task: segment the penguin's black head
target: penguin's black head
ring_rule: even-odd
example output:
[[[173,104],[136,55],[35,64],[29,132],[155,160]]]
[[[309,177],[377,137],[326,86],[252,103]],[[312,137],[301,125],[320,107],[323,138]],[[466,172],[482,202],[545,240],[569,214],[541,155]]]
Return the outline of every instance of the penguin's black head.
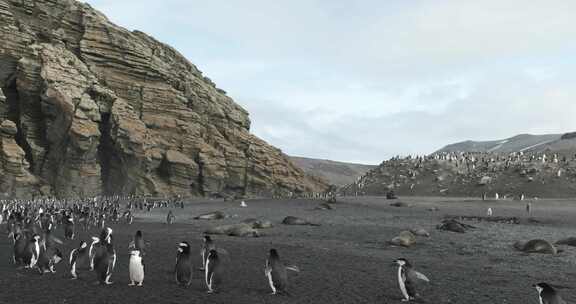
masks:
[[[549,284],[545,283],[541,282],[543,283],[539,283],[532,285],[535,289],[536,288],[539,293],[546,292],[554,292],[554,289]]]
[[[399,258],[394,261],[394,263],[400,266],[407,266],[407,267],[411,266],[409,262],[408,263],[407,259],[403,258]]]
[[[208,235],[206,235],[202,238],[204,238],[204,242],[207,243],[211,242],[212,240],[210,236]]]
[[[218,258],[218,254],[216,250],[213,249],[209,251],[208,258],[211,259]]]
[[[188,243],[189,242],[183,241],[178,244],[178,252],[183,253],[189,253],[190,251],[190,247]]]
[[[139,229],[136,233],[136,237],[141,238],[142,237],[142,233]]]
[[[271,259],[272,258],[279,258],[279,255],[276,249],[270,249],[269,254]]]

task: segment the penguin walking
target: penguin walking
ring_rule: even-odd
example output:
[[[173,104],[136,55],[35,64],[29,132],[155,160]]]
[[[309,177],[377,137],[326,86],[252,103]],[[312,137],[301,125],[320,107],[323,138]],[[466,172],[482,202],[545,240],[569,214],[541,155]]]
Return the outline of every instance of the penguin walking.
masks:
[[[209,256],[209,252],[212,250],[216,250],[216,246],[214,242],[209,235],[205,235],[203,239],[203,242],[201,252],[202,262],[202,266],[201,270],[205,270],[206,266],[206,262]]]
[[[299,272],[298,268],[294,266],[287,266],[281,261],[278,253],[276,249],[270,249],[268,258],[266,261],[265,272],[265,276],[266,276],[273,295],[283,293],[287,293],[288,279],[287,270],[291,270]]]
[[[90,252],[90,248],[85,241],[81,241],[79,247],[72,250],[69,257],[70,269],[70,274],[72,275],[72,279],[77,279],[78,275],[77,271],[80,267],[80,269],[90,269],[91,261]]]
[[[24,261],[25,268],[33,268],[35,267],[37,262],[40,255],[40,236],[36,234],[35,233],[28,243],[24,252],[23,259],[23,263]]]
[[[400,289],[404,298],[402,301],[409,301],[414,300],[417,295],[416,291],[415,286],[417,280],[422,280],[429,283],[429,280],[426,276],[419,272],[413,269],[412,265],[404,258],[401,258],[394,261],[398,266],[398,281]]]
[[[538,291],[539,295],[539,300],[540,304],[566,304],[566,303],[561,297],[555,290],[555,289],[548,284],[546,283],[537,283],[539,284],[534,284],[533,287]]]
[[[190,252],[190,245],[184,241],[178,244],[178,251],[176,260],[175,271],[175,277],[176,281],[179,285],[186,286],[190,286],[192,279],[192,260]]]
[[[169,225],[173,224],[175,219],[175,217],[172,212],[171,210],[170,210],[167,215],[166,219],[166,223]]]
[[[205,282],[208,289],[207,293],[214,293],[221,281],[220,270],[220,260],[217,251],[213,249],[209,251],[205,266]]]
[[[131,283],[130,282],[129,286],[135,286],[137,282],[137,286],[143,286],[144,274],[144,267],[143,258],[139,250],[133,250],[130,252],[129,267],[129,275]]]

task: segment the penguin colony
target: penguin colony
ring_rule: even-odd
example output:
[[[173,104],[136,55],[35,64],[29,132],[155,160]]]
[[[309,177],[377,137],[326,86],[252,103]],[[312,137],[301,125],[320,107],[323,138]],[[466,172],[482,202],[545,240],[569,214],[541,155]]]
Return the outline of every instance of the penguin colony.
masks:
[[[148,202],[144,199],[139,202],[135,197],[115,197],[110,198],[90,199],[74,202],[51,200],[23,201],[16,200],[0,202],[0,224],[6,223],[9,236],[13,243],[13,263],[42,273],[55,273],[54,266],[63,260],[63,255],[58,246],[64,243],[51,233],[58,225],[62,226],[65,239],[71,241],[75,239],[77,226],[87,231],[91,226],[101,229],[99,236],[93,236],[90,243],[83,240],[68,254],[69,271],[71,279],[79,279],[79,272],[88,271],[94,272],[97,282],[102,285],[113,285],[112,277],[116,266],[117,256],[112,229],[106,223],[118,223],[123,220],[125,224],[132,224],[133,218],[131,210],[138,208],[149,210],[153,208],[173,206],[183,208],[183,202],[179,200]],[[204,282],[207,293],[218,292],[222,277],[221,255],[228,252],[218,247],[209,235],[204,235],[200,255]],[[277,249],[270,249],[265,264],[264,273],[272,295],[288,294],[288,271],[300,272],[297,266],[283,264]],[[393,261],[397,268],[397,280],[400,293],[404,302],[415,301],[419,296],[416,289],[418,281],[430,282],[429,278],[416,270],[411,262],[404,258],[400,258]],[[138,230],[128,246],[129,260],[129,286],[144,287],[145,269],[145,258],[148,245],[144,239],[142,231]],[[175,283],[182,286],[191,286],[193,273],[193,258],[190,245],[187,241],[182,241],[177,244],[174,271]],[[537,291],[540,304],[562,304],[566,303],[550,284],[542,282],[532,285]],[[166,224],[173,224],[175,217],[171,210],[166,219]],[[119,211],[122,202],[126,203],[126,211],[121,215]],[[526,209],[529,214],[531,207],[528,203]],[[488,215],[492,216],[492,209],[488,208]],[[243,201],[242,207],[246,206]]]

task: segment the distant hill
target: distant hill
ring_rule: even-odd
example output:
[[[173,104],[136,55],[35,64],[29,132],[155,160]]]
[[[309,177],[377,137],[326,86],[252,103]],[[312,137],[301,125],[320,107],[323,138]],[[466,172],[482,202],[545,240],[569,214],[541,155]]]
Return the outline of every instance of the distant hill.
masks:
[[[367,172],[355,182],[340,188],[340,195],[385,195],[389,190],[401,195],[433,196],[437,195],[478,197],[484,193],[492,197],[497,193],[510,198],[524,194],[528,197],[545,197],[549,198],[566,197],[576,197],[576,132],[563,134],[535,135],[522,134],[507,139],[491,141],[467,141],[448,145],[429,156],[417,158],[394,158],[384,161],[377,167]],[[441,152],[478,152],[473,159],[457,154],[448,157],[433,154]],[[509,152],[526,152],[521,155],[510,156]]]
[[[437,151],[438,152],[487,152],[500,153],[517,152],[521,151],[526,152],[539,152],[548,149],[553,151],[558,150],[563,150],[567,149],[576,150],[576,139],[570,135],[573,133],[568,133],[564,135],[560,134],[532,135],[528,134],[523,134],[512,137],[506,139],[489,141],[465,141],[448,145]]]
[[[290,158],[295,165],[304,170],[308,174],[320,177],[332,184],[339,186],[350,184],[356,181],[356,179],[364,174],[371,169],[375,168],[377,166],[351,163],[340,162],[328,160],[315,159],[300,157],[291,157]]]

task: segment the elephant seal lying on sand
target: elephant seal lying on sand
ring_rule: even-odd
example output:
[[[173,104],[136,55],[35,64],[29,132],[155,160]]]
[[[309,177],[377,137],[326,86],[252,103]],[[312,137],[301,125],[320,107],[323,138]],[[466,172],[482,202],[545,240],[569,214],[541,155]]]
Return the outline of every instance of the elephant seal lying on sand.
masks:
[[[555,244],[557,245],[561,245],[576,246],[576,237],[567,237],[569,238],[562,239],[556,242]]]
[[[292,216],[288,216],[283,219],[282,224],[289,225],[303,225],[316,226],[320,226],[320,224],[314,223],[312,223],[308,221],[297,217]]]
[[[223,235],[243,237],[259,237],[260,235],[259,231],[253,228],[252,225],[244,223],[239,223],[241,224],[224,225],[211,228],[205,231],[206,234]]]
[[[468,225],[457,221],[453,219],[449,219],[447,220],[443,220],[441,224],[437,226],[437,229],[442,230],[460,233],[465,233],[467,230],[475,228],[474,226]]]
[[[265,229],[272,228],[273,226],[272,222],[268,220],[262,219],[249,218],[244,220],[243,219],[242,223],[250,225],[255,229]]]
[[[389,242],[390,245],[397,246],[409,247],[414,244],[415,244],[416,240],[416,236],[411,232],[409,231],[401,231],[399,235],[395,237],[390,241]]]
[[[227,217],[227,215],[220,211],[215,211],[213,212],[212,212],[204,214],[194,217],[194,219],[205,220],[216,220],[223,219]]]
[[[539,239],[531,240],[526,242],[519,241],[514,244],[514,248],[520,251],[528,253],[536,253],[553,254],[557,254],[559,251],[552,244],[547,241]]]

